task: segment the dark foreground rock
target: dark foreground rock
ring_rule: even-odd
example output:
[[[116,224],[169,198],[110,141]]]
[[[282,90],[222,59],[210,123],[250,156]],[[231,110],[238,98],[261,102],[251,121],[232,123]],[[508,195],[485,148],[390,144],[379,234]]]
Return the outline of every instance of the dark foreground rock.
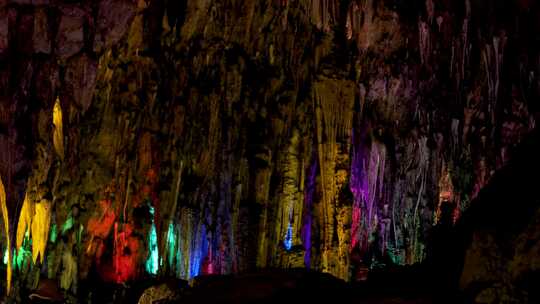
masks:
[[[540,200],[538,194],[540,178],[537,174],[540,170],[540,133],[537,129],[516,150],[510,163],[495,175],[491,182],[480,194],[476,202],[463,217],[458,226],[461,241],[464,248],[462,264],[463,270],[459,279],[459,287],[467,303],[540,303],[540,292],[538,288],[540,280]]]

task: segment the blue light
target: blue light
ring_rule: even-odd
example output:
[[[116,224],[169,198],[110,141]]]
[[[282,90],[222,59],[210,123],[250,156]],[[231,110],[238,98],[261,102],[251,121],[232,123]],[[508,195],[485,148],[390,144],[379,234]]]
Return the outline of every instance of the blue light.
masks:
[[[284,246],[287,251],[291,250],[292,246],[292,239],[293,229],[291,223],[289,222],[286,235],[283,244],[284,242]]]

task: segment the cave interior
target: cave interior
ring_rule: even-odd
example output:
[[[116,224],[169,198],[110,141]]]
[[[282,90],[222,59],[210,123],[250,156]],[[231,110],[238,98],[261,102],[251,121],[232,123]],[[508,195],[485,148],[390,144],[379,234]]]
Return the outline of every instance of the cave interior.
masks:
[[[533,0],[0,0],[0,253],[0,303],[387,303],[540,303],[540,151],[540,21],[540,2]]]

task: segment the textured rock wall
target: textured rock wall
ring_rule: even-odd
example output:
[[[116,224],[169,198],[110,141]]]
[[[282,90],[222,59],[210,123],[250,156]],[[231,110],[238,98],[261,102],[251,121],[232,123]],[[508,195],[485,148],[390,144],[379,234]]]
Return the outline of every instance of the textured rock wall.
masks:
[[[104,280],[120,282],[154,274],[190,278],[202,273],[232,273],[260,267],[309,267],[350,280],[356,265],[407,264],[423,261],[431,227],[437,222],[441,202],[451,201],[456,219],[492,176],[511,156],[508,150],[535,126],[538,110],[540,61],[538,45],[540,7],[535,2],[471,1],[337,1],[315,0],[289,1],[109,1],[21,1],[0,1],[0,171],[6,194],[5,218],[9,229],[3,229],[2,248],[10,247],[7,258],[14,269],[14,286],[35,285],[39,269],[62,281],[62,287],[76,292],[77,282],[96,269]],[[27,215],[23,210],[39,211],[39,220],[51,223],[49,235],[18,228]],[[38,245],[41,259],[26,257]]]

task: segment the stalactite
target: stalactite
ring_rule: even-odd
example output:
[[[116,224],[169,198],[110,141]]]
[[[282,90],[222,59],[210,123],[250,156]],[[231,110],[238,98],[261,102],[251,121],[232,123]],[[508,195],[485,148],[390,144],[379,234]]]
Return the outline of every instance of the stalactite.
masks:
[[[462,28],[461,32],[459,36],[454,38],[452,42],[451,56],[450,65],[450,75],[454,77],[456,82],[456,89],[461,89],[461,85],[465,77],[465,68],[469,58],[469,49],[470,47],[468,38],[469,24],[469,20],[470,16],[466,15],[468,16],[463,20]]]
[[[425,4],[426,8],[427,16],[427,20],[429,24],[432,24],[434,17],[434,9],[435,9],[434,5],[433,0],[426,0]]]
[[[53,110],[53,124],[54,128],[53,137],[53,143],[58,156],[62,161],[64,158],[64,145],[63,122],[63,118],[62,109],[60,103],[60,99],[57,97]]]
[[[7,253],[8,251],[7,258],[6,283],[7,294],[9,294],[11,289],[12,273],[11,249],[9,216],[8,212],[6,194],[3,182],[0,176],[0,206],[2,210],[2,213],[4,224],[6,239]]]
[[[349,40],[355,38],[358,34],[361,25],[362,19],[361,9],[359,5],[358,5],[356,1],[352,1],[349,8],[347,13],[346,28],[346,33],[347,37]]]
[[[311,16],[312,22],[321,30],[326,32],[330,32],[332,27],[338,19],[339,15],[339,1],[335,0],[310,0],[310,4]]]
[[[431,43],[430,32],[428,23],[425,22],[420,20],[418,24],[419,34],[419,48],[421,63],[424,65],[429,65],[429,61],[431,54]]]
[[[355,198],[355,202],[353,210],[352,235],[352,240],[353,248],[358,247],[361,253],[365,253],[369,251],[371,246],[372,236],[377,231],[377,223],[375,219],[380,211],[378,208],[381,204],[384,193],[384,175],[386,167],[387,152],[384,144],[374,141],[369,148],[359,147],[355,147],[351,171],[351,191]],[[369,264],[372,261],[362,261]]]
[[[500,83],[500,75],[502,71],[504,54],[504,51],[506,44],[507,37],[503,34],[499,37],[493,37],[492,44],[487,44],[482,53],[482,58],[484,65],[486,78],[487,78],[489,105],[488,111],[491,115],[491,123],[494,127],[496,124],[496,119],[497,107]],[[495,128],[492,128],[492,132],[491,136],[493,137]]]
[[[375,38],[373,37],[378,25],[374,24],[374,18],[376,14],[374,9],[373,0],[364,0],[362,1],[351,1],[348,9],[346,23],[346,35],[349,40],[356,40],[359,49],[365,51],[373,44],[377,42]]]

